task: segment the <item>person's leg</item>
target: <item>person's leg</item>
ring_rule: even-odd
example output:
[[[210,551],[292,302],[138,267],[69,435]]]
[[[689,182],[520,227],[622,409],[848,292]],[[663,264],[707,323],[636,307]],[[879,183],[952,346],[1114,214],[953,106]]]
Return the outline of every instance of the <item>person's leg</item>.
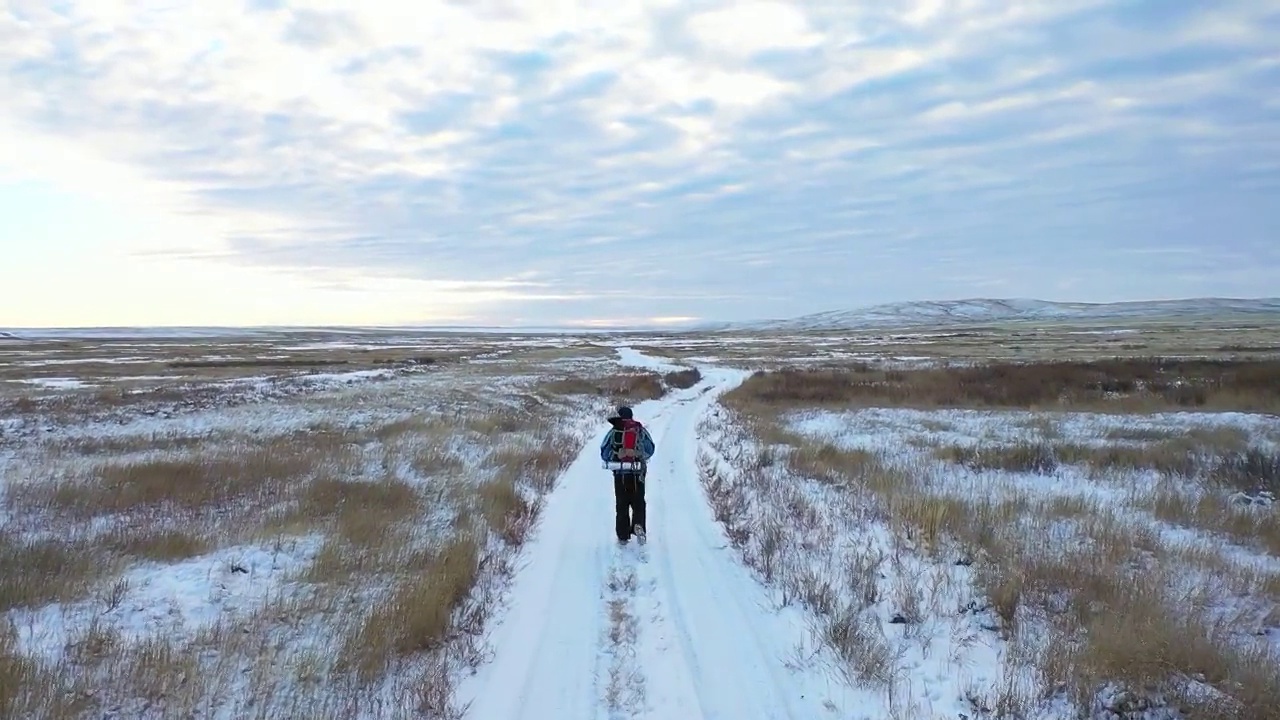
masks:
[[[647,533],[646,501],[645,495],[647,468],[636,474],[634,482],[634,491],[632,497],[632,524],[633,528],[640,528]]]
[[[622,541],[628,540],[631,535],[631,521],[629,515],[629,496],[626,485],[627,481],[623,473],[614,473],[615,506],[615,529],[618,539]]]

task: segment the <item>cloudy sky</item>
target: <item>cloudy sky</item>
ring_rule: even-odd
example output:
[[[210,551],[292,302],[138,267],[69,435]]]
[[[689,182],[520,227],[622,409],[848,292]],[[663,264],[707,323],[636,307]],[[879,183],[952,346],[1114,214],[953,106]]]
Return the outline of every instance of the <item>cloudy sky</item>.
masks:
[[[778,317],[899,300],[1007,297],[1097,301],[1217,295],[1242,297],[1280,294],[1280,0],[881,0],[877,2],[680,2],[461,0],[4,0],[0,7],[0,326],[168,324],[664,322]]]

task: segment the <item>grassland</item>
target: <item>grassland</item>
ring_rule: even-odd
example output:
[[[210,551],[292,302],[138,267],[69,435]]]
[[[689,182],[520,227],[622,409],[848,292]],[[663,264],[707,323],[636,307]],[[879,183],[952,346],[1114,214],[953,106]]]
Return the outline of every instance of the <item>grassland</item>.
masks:
[[[504,593],[515,555],[525,542],[556,479],[612,404],[662,395],[670,385],[658,373],[618,369],[609,348],[561,339],[491,338],[428,338],[405,347],[354,349],[347,343],[255,338],[141,342],[38,342],[4,347],[10,361],[0,375],[0,473],[3,503],[0,528],[0,717],[459,717],[454,682],[491,653],[482,633]]]
[[[758,372],[725,398],[726,410],[703,429],[711,440],[702,457],[704,484],[730,539],[784,605],[802,606],[813,617],[812,644],[830,653],[853,684],[880,693],[895,717],[934,717],[928,699],[934,691],[966,697],[973,717],[1025,718],[1124,717],[1273,718],[1280,693],[1280,522],[1272,503],[1280,484],[1280,362],[1267,356],[1186,360],[1109,356],[1105,345],[1075,362],[1008,360],[896,369],[858,361]],[[965,671],[994,666],[999,672]]]
[[[842,367],[868,361],[883,369],[996,362],[1034,362],[1109,358],[1246,359],[1273,358],[1280,354],[1280,327],[1275,322],[1249,318],[1224,318],[1219,321],[1144,320],[1120,324],[1040,323],[975,324],[964,326],[815,331],[803,333],[771,331],[637,338],[632,343],[647,353],[678,359],[696,359],[750,369]]]
[[[1272,717],[1280,695],[1280,526],[1273,501],[1280,482],[1280,330],[1260,324],[1152,325],[1136,327],[1008,327],[853,333],[543,337],[374,334],[5,342],[0,355],[0,717],[460,718],[455,683],[493,653],[484,636],[556,477],[616,403],[651,399],[698,382],[697,370],[663,374],[617,366],[609,342],[621,339],[652,354],[757,370],[704,423],[700,465],[707,496],[732,545],[784,607],[808,618],[810,635],[792,663],[832,662],[852,686],[880,696],[889,718],[935,718],[938,698],[964,697],[969,718],[1200,718],[1242,720]],[[608,625],[621,643],[642,622],[618,602]],[[605,682],[620,708],[634,688],[619,662]],[[607,590],[619,599],[630,581],[616,576]]]

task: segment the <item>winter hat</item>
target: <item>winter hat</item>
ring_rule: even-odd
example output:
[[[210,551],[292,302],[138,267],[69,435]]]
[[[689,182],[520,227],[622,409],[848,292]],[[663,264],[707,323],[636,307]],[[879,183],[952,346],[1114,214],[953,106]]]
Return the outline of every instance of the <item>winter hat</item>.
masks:
[[[626,406],[620,406],[617,411],[617,417],[624,419],[633,419],[633,412],[631,408]]]

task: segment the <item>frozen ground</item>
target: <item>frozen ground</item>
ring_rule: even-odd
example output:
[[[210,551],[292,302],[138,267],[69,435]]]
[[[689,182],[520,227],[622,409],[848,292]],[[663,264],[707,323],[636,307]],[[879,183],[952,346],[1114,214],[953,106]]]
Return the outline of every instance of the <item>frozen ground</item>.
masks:
[[[835,650],[846,677],[871,696],[858,706],[865,717],[1143,718],[1262,717],[1247,693],[1276,686],[1274,675],[1253,676],[1243,704],[1217,692],[1257,662],[1273,669],[1280,656],[1280,555],[1271,493],[1261,487],[1276,468],[1259,470],[1255,487],[1223,487],[1225,470],[1212,466],[1212,453],[1275,452],[1277,418],[1238,413],[1100,414],[872,408],[858,411],[795,410],[762,436],[736,429],[743,415],[720,410],[707,422],[702,464],[709,495],[743,556],[770,590],[775,608],[805,607],[813,646]],[[1153,466],[1186,457],[1186,447],[1211,469],[1170,476]],[[1181,714],[1173,708],[1191,697],[1204,701]],[[1113,647],[1098,639],[1104,632],[1117,635]]]
[[[127,570],[98,596],[64,604],[55,603],[35,609],[12,610],[8,618],[17,629],[20,648],[52,664],[61,660],[65,649],[89,634],[91,624],[95,633],[109,633],[123,642],[139,642],[158,635],[188,641],[219,622],[242,619],[277,596],[298,595],[304,591],[297,579],[314,560],[323,538],[314,536],[283,539],[271,545],[254,544],[226,547],[207,554],[170,563],[141,563]]]
[[[703,497],[697,468],[698,422],[720,394],[741,380],[741,372],[711,369],[700,384],[663,400],[637,405],[635,415],[648,425],[659,449],[648,475],[649,543],[620,547],[611,534],[611,484],[591,443],[564,475],[547,508],[512,593],[512,604],[495,629],[496,658],[463,688],[474,700],[467,717],[478,720],[563,718],[789,718],[857,717],[853,697],[823,671],[794,671],[787,662],[800,626],[796,616],[770,612],[763,591],[734,556]],[[626,362],[640,362],[636,354],[624,352]]]
[[[857,410],[798,408],[775,419],[748,418],[728,400],[753,368],[785,344],[791,362],[848,362],[858,338],[746,338],[720,343],[695,337],[468,338],[334,337],[304,336],[271,340],[216,337],[200,349],[148,340],[79,348],[82,372],[52,349],[7,372],[8,417],[0,417],[0,609],[12,625],[0,644],[0,685],[28,693],[0,697],[0,711],[38,707],[52,717],[241,717],[660,720],[990,718],[1171,720],[1173,697],[1217,697],[1221,673],[1261,688],[1249,668],[1274,663],[1280,619],[1280,532],[1264,490],[1217,482],[1226,471],[1202,457],[1184,477],[1166,471],[1184,465],[1183,440],[1210,454],[1277,450],[1280,428],[1271,416],[1237,413],[1106,414],[876,408]],[[659,444],[648,478],[649,543],[619,547],[612,536],[612,484],[596,453],[606,411],[628,401]],[[610,394],[588,379],[683,370],[693,364],[702,374],[696,385],[644,401]],[[904,357],[900,343],[957,341],[957,337],[885,337],[892,348],[855,353],[876,363]],[[1135,680],[1165,679],[1151,667],[1177,670],[1177,685],[1149,698]],[[1139,608],[1168,608],[1195,621],[1175,628]],[[117,395],[73,382],[118,386],[122,376],[146,389]],[[232,363],[180,369],[167,366],[174,357]],[[276,368],[256,364],[275,355],[317,364]],[[1140,651],[1094,647],[1108,634]],[[1106,612],[1078,610],[1081,588]],[[1256,718],[1221,701],[1222,718]],[[423,365],[423,354],[451,359]]]
[[[547,381],[618,372],[611,350],[561,357],[562,338],[528,348],[547,357],[511,359],[512,347],[453,341],[466,352],[491,355],[489,364],[454,361],[433,365],[264,374],[251,361],[241,368],[197,368],[179,383],[159,375],[146,390],[88,394],[71,382],[48,383],[39,396],[10,395],[0,429],[0,609],[0,689],[3,717],[251,717],[378,718],[449,714],[453,679],[485,656],[474,635],[503,589],[524,530],[556,476],[594,431],[607,406],[604,398],[548,392]],[[470,592],[455,596],[434,590],[452,578]],[[273,353],[230,354],[253,361]]]

